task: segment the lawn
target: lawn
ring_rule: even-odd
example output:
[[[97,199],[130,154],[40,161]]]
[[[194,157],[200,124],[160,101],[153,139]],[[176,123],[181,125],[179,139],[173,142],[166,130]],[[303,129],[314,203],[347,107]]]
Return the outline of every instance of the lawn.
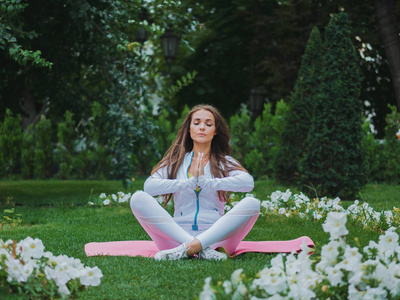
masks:
[[[206,277],[212,276],[214,280],[224,280],[230,277],[231,273],[238,268],[243,268],[246,275],[252,277],[266,265],[274,255],[250,253],[241,255],[224,262],[215,262],[192,260],[174,262],[166,261],[159,262],[149,258],[135,257],[85,257],[84,244],[91,242],[97,242],[127,240],[148,240],[148,236],[133,216],[128,205],[98,208],[90,207],[86,205],[92,195],[98,195],[103,192],[108,194],[123,191],[121,181],[65,181],[51,180],[49,181],[0,181],[0,216],[6,207],[15,206],[15,212],[22,215],[22,224],[16,227],[3,227],[0,231],[0,238],[4,240],[10,239],[19,240],[29,237],[42,239],[46,249],[56,255],[63,254],[81,259],[84,264],[90,266],[98,266],[102,271],[104,276],[99,287],[91,287],[77,295],[79,299],[195,299],[201,291]],[[329,240],[328,234],[324,233],[320,222],[312,222],[298,218],[289,218],[269,215],[260,217],[245,240],[285,240],[307,235],[314,241],[318,249]],[[398,205],[400,190],[399,186],[369,184],[361,191],[359,200],[365,200],[377,209],[390,209]],[[256,181],[254,192],[261,200],[266,200],[271,193],[277,190],[285,191],[287,187],[280,186],[271,181]],[[378,240],[379,233],[364,229],[359,226],[351,226],[349,238],[350,241],[357,237],[361,246],[367,245],[370,239]],[[19,295],[9,294],[5,289],[0,287],[1,299],[20,299]],[[137,179],[128,191],[129,193],[142,188],[144,179]]]

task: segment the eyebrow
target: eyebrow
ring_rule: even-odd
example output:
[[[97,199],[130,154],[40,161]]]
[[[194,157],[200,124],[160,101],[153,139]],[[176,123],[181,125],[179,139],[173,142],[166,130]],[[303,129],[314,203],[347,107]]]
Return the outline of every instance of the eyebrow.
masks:
[[[211,119],[206,119],[206,122],[210,122],[209,121],[213,122],[213,120]],[[202,121],[201,120],[200,118],[199,118],[194,118],[193,121],[198,120]]]

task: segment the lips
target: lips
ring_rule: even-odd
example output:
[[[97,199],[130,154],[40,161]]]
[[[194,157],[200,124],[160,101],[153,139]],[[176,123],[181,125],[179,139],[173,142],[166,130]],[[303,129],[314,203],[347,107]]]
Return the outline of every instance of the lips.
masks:
[[[205,134],[201,133],[197,134],[197,135],[202,137],[207,136]]]

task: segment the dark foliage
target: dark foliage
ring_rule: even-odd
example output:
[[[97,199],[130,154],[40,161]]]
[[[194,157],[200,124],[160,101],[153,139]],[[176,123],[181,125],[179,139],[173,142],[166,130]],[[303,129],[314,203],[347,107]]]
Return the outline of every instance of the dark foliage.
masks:
[[[301,180],[304,190],[308,186],[312,186],[319,195],[338,196],[344,199],[353,198],[365,183],[364,166],[364,150],[362,144],[362,127],[360,95],[361,78],[358,66],[358,59],[350,39],[349,22],[347,14],[341,13],[333,15],[325,33],[325,52],[323,62],[323,73],[321,89],[321,93],[317,101],[312,125],[306,142],[307,146],[306,154],[300,164]]]
[[[280,138],[280,147],[275,162],[275,166],[276,178],[280,181],[287,183],[294,183],[297,179],[298,171],[298,164],[304,154],[306,147],[306,140],[310,127],[314,112],[315,103],[320,92],[320,79],[322,67],[322,44],[319,30],[315,27],[311,32],[302,61],[297,81],[290,99],[290,109],[286,117],[286,126]]]

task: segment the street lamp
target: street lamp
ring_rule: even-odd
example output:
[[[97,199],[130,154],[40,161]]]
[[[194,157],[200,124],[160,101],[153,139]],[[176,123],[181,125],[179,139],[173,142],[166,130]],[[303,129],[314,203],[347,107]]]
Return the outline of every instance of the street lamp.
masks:
[[[148,40],[150,33],[146,30],[145,26],[141,25],[140,26],[136,31],[135,29],[135,40],[142,44],[142,45]],[[150,16],[146,8],[142,7],[141,12],[139,14],[139,19],[141,22],[146,21],[147,21],[148,24],[151,24],[152,20],[151,22]]]
[[[164,56],[167,61],[168,67],[168,73],[170,70],[172,61],[174,60],[177,55],[178,51],[179,42],[180,40],[178,36],[171,29],[167,29],[164,34],[160,37],[161,39]]]
[[[249,96],[249,107],[251,111],[255,114],[257,114],[262,108],[264,101],[264,94],[263,90],[258,87],[254,87],[256,88],[251,89]]]

